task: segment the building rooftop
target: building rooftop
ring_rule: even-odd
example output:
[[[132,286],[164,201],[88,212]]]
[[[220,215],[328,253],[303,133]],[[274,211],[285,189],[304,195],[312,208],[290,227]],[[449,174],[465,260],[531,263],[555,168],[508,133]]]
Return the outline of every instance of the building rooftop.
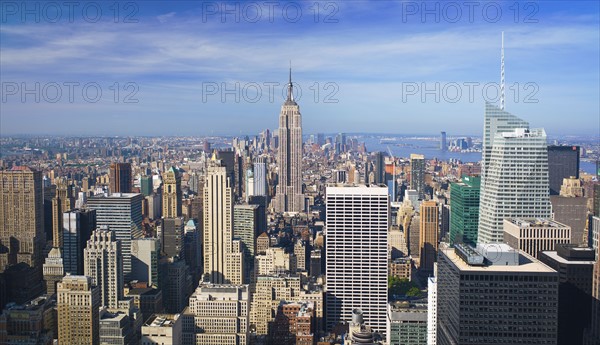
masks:
[[[548,257],[562,264],[577,265],[593,265],[595,264],[595,260],[570,260],[561,256],[555,251],[544,251],[540,253],[542,253]]]
[[[146,322],[143,326],[158,327],[172,327],[175,322],[179,319],[180,315],[181,314],[153,314]]]
[[[569,226],[550,219],[540,218],[506,218],[505,221],[516,225],[520,227],[548,227],[565,228]]]

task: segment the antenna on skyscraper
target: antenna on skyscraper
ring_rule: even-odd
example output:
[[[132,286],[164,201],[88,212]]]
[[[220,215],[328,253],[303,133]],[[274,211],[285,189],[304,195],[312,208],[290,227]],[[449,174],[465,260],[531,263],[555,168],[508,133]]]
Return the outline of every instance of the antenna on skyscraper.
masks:
[[[505,77],[504,56],[504,31],[502,31],[502,35],[501,56],[501,74],[500,95],[500,103],[501,101],[500,108],[502,110],[504,110],[505,106]]]
[[[290,61],[289,76],[288,93],[288,100],[294,101],[293,100],[292,84],[291,69],[291,59]]]

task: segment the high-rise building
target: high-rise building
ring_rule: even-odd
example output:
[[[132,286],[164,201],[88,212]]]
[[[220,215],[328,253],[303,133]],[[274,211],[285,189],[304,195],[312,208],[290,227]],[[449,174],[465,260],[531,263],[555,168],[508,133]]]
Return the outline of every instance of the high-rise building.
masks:
[[[130,163],[111,163],[109,170],[109,182],[110,184],[109,189],[110,193],[131,193],[132,183],[132,169]]]
[[[159,281],[160,282],[159,287],[163,294],[162,297],[166,312],[171,313],[181,313],[185,307],[188,296],[191,289],[191,281],[188,281],[188,268],[184,260],[176,260],[164,258],[159,264],[160,266],[159,272],[160,276]]]
[[[437,345],[462,344],[522,344],[525,338],[528,344],[556,344],[558,321],[558,273],[529,255],[518,252],[505,244],[493,244],[483,245],[476,250],[464,244],[458,244],[451,248],[442,243],[438,252],[437,301]]]
[[[307,345],[313,345],[315,336],[314,332],[315,316],[315,312],[314,303],[310,302],[285,302],[280,303],[274,320],[270,327],[269,340],[271,344],[284,344]]]
[[[254,191],[253,195],[260,196],[267,196],[267,172],[266,159],[263,157],[257,157],[254,161]]]
[[[246,180],[245,189],[245,199],[247,203],[249,199],[249,198],[254,195],[254,188],[255,182],[253,170],[249,169],[246,171],[246,175],[245,182]]]
[[[539,253],[539,260],[559,273],[559,297],[558,324],[558,345],[582,344],[584,331],[591,324],[593,269],[595,258],[595,251],[590,248],[567,244],[556,244],[556,251],[544,251]]]
[[[438,310],[437,305],[437,277],[428,277],[427,284],[427,309],[428,307],[427,316],[427,345],[437,345],[437,314]]]
[[[29,266],[38,270],[41,279],[43,259],[42,252],[45,242],[43,211],[42,176],[41,172],[24,166],[17,166],[9,170],[0,171],[0,180],[1,186],[0,201],[0,273],[4,272],[7,267],[23,262]]]
[[[53,295],[56,293],[56,289],[57,283],[61,281],[64,275],[64,268],[62,254],[60,248],[54,246],[50,251],[43,266],[43,272],[44,280],[46,283],[46,293],[49,295]]]
[[[163,175],[163,190],[162,194],[163,198],[162,207],[163,207],[162,216],[165,218],[174,218],[182,216],[182,198],[183,196],[181,188],[181,176],[179,172],[175,167],[170,167]]]
[[[448,146],[446,132],[444,131],[441,132],[440,141],[440,150],[445,151],[447,151]]]
[[[123,259],[121,251],[121,243],[117,240],[114,232],[109,229],[105,228],[95,230],[90,238],[84,251],[84,275],[92,278],[92,283],[100,288],[101,305],[115,309],[119,307],[118,302],[123,299],[123,289],[124,285],[123,276]]]
[[[123,312],[112,312],[105,309],[101,309],[100,314],[99,324],[100,344],[131,345],[135,345],[139,344],[136,331],[133,327],[133,323],[129,315]]]
[[[259,205],[249,205],[243,204],[234,206],[233,237],[238,239],[242,242],[246,273],[246,278],[250,277],[254,267],[254,258],[256,254],[255,241],[258,225],[258,217]]]
[[[550,195],[559,195],[564,178],[574,177],[579,180],[579,172],[580,146],[556,146],[550,145],[548,148],[548,163],[549,175]]]
[[[551,208],[549,196],[546,134],[543,129],[532,129],[520,128],[509,132],[497,133],[494,138],[493,145],[489,158],[489,165],[484,166],[484,173],[482,177],[479,218],[478,243],[494,243],[501,242],[503,237],[503,219],[508,218],[551,218]]]
[[[589,198],[581,196],[577,197],[573,197],[557,195],[550,195],[550,201],[552,206],[553,218],[554,220],[569,226],[571,229],[571,243],[585,245],[588,243],[584,238],[584,233],[588,220],[588,202]]]
[[[96,229],[96,211],[92,209],[76,209],[62,213],[63,219],[63,245],[62,249],[64,268],[65,274],[80,275],[84,274],[83,257],[83,252],[93,230]]]
[[[450,188],[450,243],[465,243],[475,247],[477,240],[479,214],[480,186],[481,178],[477,176],[463,176],[462,181],[457,183],[451,183]]]
[[[385,157],[383,152],[376,152],[375,155],[374,159],[375,173],[375,179],[374,183],[379,184],[385,184],[386,182],[385,173],[386,175],[385,168]]]
[[[149,318],[142,327],[142,336],[140,344],[145,345],[174,345],[183,344],[182,333],[182,323],[183,317],[179,314],[154,314]]]
[[[557,244],[569,244],[571,240],[571,231],[570,227],[564,224],[547,219],[530,219],[508,218],[504,220],[504,242],[513,248],[524,252],[531,256],[538,258],[540,251],[554,251]]]
[[[423,201],[420,206],[420,225],[419,248],[419,253],[420,261],[419,268],[423,271],[432,272],[434,264],[438,247],[439,221],[439,215],[437,201]]]
[[[132,240],[132,246],[131,250],[132,260],[132,270],[130,276],[131,280],[137,280],[141,282],[147,282],[149,286],[158,287],[158,261],[160,254],[160,240],[153,238],[144,238],[140,239],[136,239]]]
[[[279,145],[277,154],[278,172],[278,182],[276,194],[276,208],[277,212],[300,212],[304,211],[304,197],[302,187],[302,158],[303,154],[302,141],[302,120],[298,105],[294,99],[290,68],[287,98],[281,109],[279,120]]]
[[[425,200],[425,159],[423,155],[415,154],[410,154],[410,190],[416,190],[418,194],[420,200]]]
[[[200,284],[189,300],[189,306],[186,310],[184,317],[194,318],[190,323],[191,327],[187,330],[184,323],[184,340],[188,334],[192,333],[192,343],[198,345],[209,345],[214,344],[231,345],[248,344],[250,298],[248,285],[224,285]]]
[[[131,239],[143,238],[142,223],[142,205],[143,195],[138,193],[114,193],[109,195],[105,194],[88,198],[88,208],[96,210],[96,221],[98,227],[104,226],[108,226],[111,231],[115,233],[116,239],[120,240],[123,258],[123,272],[126,281],[129,281],[131,269]]]
[[[227,262],[232,260],[232,256],[237,256],[233,249],[233,192],[227,174],[226,168],[217,164],[209,166],[204,188],[204,232],[203,241],[204,273],[208,278],[211,283],[219,284],[241,280],[237,276],[233,276],[238,269],[243,271],[241,267],[227,267]]]
[[[396,301],[388,303],[386,338],[386,344],[391,345],[427,345],[427,300],[418,300],[416,301]]]
[[[57,337],[56,330],[56,301],[54,297],[46,295],[35,298],[25,304],[16,305],[12,304],[4,309],[0,314],[0,343],[4,345],[22,344],[53,345],[53,339]]]
[[[66,275],[58,285],[57,290],[58,330],[58,338],[59,344],[80,345],[99,345],[99,310],[101,303],[100,288],[93,285],[92,278],[85,276]]]
[[[144,197],[151,195],[153,192],[153,178],[150,174],[150,176],[141,176],[140,179],[140,190]]]
[[[160,228],[159,237],[161,245],[161,252],[168,257],[173,258],[178,257],[176,258],[184,259],[184,232],[185,222],[183,217],[176,218],[163,218],[161,227]]]
[[[326,316],[328,328],[341,321],[350,320],[353,308],[361,308],[370,327],[383,332],[386,327],[388,266],[387,261],[388,252],[387,235],[389,223],[389,197],[386,187],[364,186],[326,187],[326,271],[327,275]]]

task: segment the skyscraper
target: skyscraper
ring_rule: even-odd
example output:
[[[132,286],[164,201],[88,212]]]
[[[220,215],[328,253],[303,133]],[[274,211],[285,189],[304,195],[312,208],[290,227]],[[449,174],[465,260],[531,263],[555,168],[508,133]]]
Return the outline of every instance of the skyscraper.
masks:
[[[10,170],[0,171],[0,180],[2,193],[0,193],[0,273],[4,272],[7,267],[23,262],[31,267],[37,267],[40,275],[43,261],[42,250],[45,244],[45,238],[43,218],[42,172],[23,166],[17,166]]]
[[[64,260],[64,272],[74,275],[83,275],[84,271],[83,260],[83,252],[92,233],[96,228],[96,211],[92,209],[82,210],[78,209],[66,212],[62,214],[63,218],[63,243],[62,252]]]
[[[141,282],[147,282],[149,286],[158,287],[158,261],[160,254],[160,243],[158,239],[154,238],[143,238],[132,240],[132,271],[130,276],[133,280],[137,280]]]
[[[279,120],[279,144],[277,156],[278,158],[278,182],[276,196],[276,210],[281,213],[286,212],[300,212],[304,211],[304,197],[302,189],[302,158],[303,154],[302,143],[302,120],[298,104],[295,102],[293,94],[293,86],[291,78],[291,68],[288,86],[287,98],[281,109]]]
[[[387,279],[388,267],[387,261],[389,214],[389,196],[385,187],[371,186],[326,187],[326,261],[327,287],[326,304],[328,328],[341,321],[351,320],[352,309],[359,308],[363,310],[367,325],[379,331],[386,331]]]
[[[88,198],[88,208],[96,210],[97,227],[108,226],[110,231],[114,232],[116,239],[121,242],[121,246],[123,258],[123,272],[126,281],[129,281],[129,275],[131,271],[131,239],[143,238],[142,223],[142,205],[143,195],[138,193],[115,193],[108,195],[100,195]]]
[[[419,248],[420,264],[419,266],[422,271],[433,272],[433,268],[436,257],[438,246],[439,222],[439,215],[437,201],[423,201],[420,206],[420,229]]]
[[[382,152],[376,152],[374,161],[375,169],[375,181],[373,181],[377,184],[384,184],[386,183],[385,172],[385,162],[384,153]]]
[[[446,132],[444,131],[441,132],[440,141],[440,150],[445,151],[447,151],[448,146],[447,145],[447,139]]]
[[[417,154],[411,154],[410,157],[411,176],[410,179],[410,190],[416,190],[419,196],[419,199],[424,200],[425,198],[425,159],[423,155]]]
[[[163,254],[171,258],[176,258],[184,259],[184,229],[185,223],[183,217],[177,218],[163,218],[163,222],[161,228],[159,237]]]
[[[494,243],[501,242],[503,237],[503,219],[508,218],[551,218],[551,210],[548,183],[548,168],[546,134],[543,129],[535,129],[519,128],[509,132],[496,133],[493,142],[493,147],[488,156],[489,162],[484,166],[480,199],[478,243]]]
[[[109,181],[110,185],[109,187],[110,193],[131,193],[132,181],[132,171],[130,163],[111,163],[109,170]]]
[[[450,184],[450,243],[466,243],[475,246],[477,239],[479,214],[480,188],[481,178],[477,176],[463,176],[462,181],[457,183]]]
[[[267,196],[267,180],[266,178],[267,174],[266,159],[263,157],[257,157],[254,162],[254,194],[252,195],[259,196]]]
[[[145,196],[150,196],[153,192],[153,180],[152,176],[141,176],[140,179],[140,189],[141,193]]]
[[[165,218],[172,218],[181,217],[182,213],[182,202],[181,177],[179,171],[175,168],[171,166],[163,175],[163,200],[162,204],[163,210],[161,215]]]
[[[559,195],[563,183],[563,179],[571,177],[579,178],[579,170],[580,146],[552,146],[548,146],[548,165],[549,173],[550,195]]]
[[[246,267],[246,277],[250,277],[254,266],[254,258],[256,253],[255,244],[255,240],[258,226],[259,214],[259,205],[244,205],[235,205],[234,208],[233,234],[234,238],[238,238],[242,243]]]
[[[93,285],[92,278],[85,276],[68,275],[58,284],[57,291],[58,329],[58,340],[60,344],[81,345],[99,345],[99,308],[101,304],[100,291],[99,287]]]
[[[123,289],[124,285],[123,276],[123,259],[121,251],[121,243],[115,238],[115,233],[110,230],[106,229],[98,229],[94,231],[84,251],[84,275],[92,278],[92,283],[100,288],[101,305],[106,307],[115,309],[119,307],[119,301],[123,299]]]

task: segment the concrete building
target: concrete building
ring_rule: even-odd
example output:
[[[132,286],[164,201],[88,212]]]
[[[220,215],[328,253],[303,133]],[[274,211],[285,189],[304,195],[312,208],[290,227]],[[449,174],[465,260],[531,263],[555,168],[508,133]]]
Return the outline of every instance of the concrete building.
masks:
[[[595,261],[595,253],[593,249],[574,245],[562,244],[556,244],[556,251],[544,251],[539,253],[539,260],[559,273],[558,340],[557,345],[583,344],[583,331],[591,325],[593,269]]]
[[[295,272],[295,267],[296,259],[293,253],[286,253],[283,247],[274,247],[266,250],[265,255],[257,255],[255,266],[257,275],[267,275],[283,273],[290,273]]]
[[[288,86],[287,98],[285,102],[282,106],[279,118],[279,146],[277,152],[278,176],[278,182],[275,201],[276,211],[281,213],[288,212],[301,212],[305,210],[304,203],[304,198],[302,186],[302,158],[303,154],[302,141],[302,119],[298,104],[294,99],[290,68],[290,74]]]
[[[386,187],[363,186],[326,187],[326,271],[327,275],[326,316],[328,328],[343,320],[349,320],[353,309],[358,308],[363,310],[367,324],[376,330],[385,331],[386,323],[387,283],[388,269],[387,258],[388,254],[389,198]]]
[[[420,300],[418,301],[398,301],[388,303],[386,338],[388,345],[427,345],[427,300]]]
[[[141,312],[141,319],[145,320],[153,314],[160,313],[164,310],[162,297],[163,295],[162,290],[155,288],[134,288],[129,290],[126,294],[126,298],[132,299],[133,305],[136,308]]]
[[[438,301],[437,292],[437,277],[429,277],[427,281],[427,341],[427,345],[437,345],[437,324],[438,316],[437,299]]]
[[[569,226],[547,219],[531,219],[509,218],[504,220],[504,242],[511,247],[524,252],[536,258],[541,251],[554,251],[556,244],[568,244],[571,240],[571,230]]]
[[[419,249],[419,255],[420,259],[419,264],[420,271],[432,272],[434,264],[438,247],[439,223],[439,210],[436,201],[425,201],[421,203],[420,210],[420,226]]]
[[[135,345],[139,344],[136,333],[136,331],[130,318],[125,312],[110,312],[105,309],[100,310],[99,331],[100,344],[123,345]]]
[[[64,275],[64,268],[61,250],[57,247],[53,247],[50,251],[43,266],[43,274],[46,287],[46,293],[53,296],[56,292],[56,287],[58,282],[61,281]]]
[[[79,345],[99,345],[99,310],[101,303],[100,291],[99,287],[94,286],[91,277],[66,275],[57,287],[58,332],[58,340],[59,344]]]
[[[38,297],[23,305],[17,305],[13,304],[6,307],[0,314],[0,344],[13,345],[21,344],[44,345],[52,345],[54,338],[58,336],[56,333],[57,322],[55,313],[56,303],[54,299],[47,295]]]
[[[158,287],[159,285],[159,276],[158,272],[160,252],[160,240],[153,238],[143,238],[132,240],[132,271],[129,278],[142,282],[147,282],[149,286]]]
[[[496,244],[482,245],[476,250],[463,244],[457,244],[453,248],[443,244],[438,252],[437,299],[438,297],[437,345],[460,344],[521,344],[525,338],[528,344],[556,344],[558,324],[558,273],[527,254],[518,252],[505,244]]]
[[[118,308],[119,301],[123,299],[123,289],[124,285],[123,274],[123,260],[120,241],[116,239],[115,233],[107,228],[103,228],[94,231],[84,251],[84,274],[92,279],[92,284],[98,286],[100,291],[101,305],[110,308]]]
[[[268,335],[268,324],[273,321],[274,316],[276,315],[278,306],[281,301],[289,301],[287,302],[297,301],[300,295],[301,287],[301,281],[299,276],[286,274],[288,275],[280,274],[282,275],[259,275],[256,279],[256,290],[252,298],[250,313],[250,324],[254,327],[256,335]]]
[[[114,193],[110,195],[105,194],[91,197],[88,200],[88,208],[96,210],[96,221],[98,227],[104,226],[108,226],[111,231],[115,233],[116,239],[120,241],[122,250],[123,272],[126,280],[130,280],[131,264],[131,239],[143,238],[142,223],[142,194],[136,193]]]
[[[163,210],[161,215],[165,218],[176,218],[182,216],[182,202],[183,196],[181,188],[181,176],[178,169],[172,167],[163,173],[163,190],[162,195],[163,199],[162,206]]]
[[[232,345],[247,344],[248,340],[249,324],[248,325],[250,299],[248,285],[228,285],[200,284],[189,300],[189,305],[184,314],[191,319],[188,323],[184,322],[184,340],[187,334],[192,334],[193,344],[198,345]]]
[[[180,314],[155,314],[148,319],[142,327],[142,337],[139,345],[177,345],[182,344],[183,340],[182,335],[182,325],[183,321]]]
[[[584,239],[584,232],[588,218],[588,202],[589,198],[581,196],[577,197],[564,196],[560,195],[552,195],[550,198],[553,214],[553,219],[564,224],[569,226],[571,229],[571,243],[575,244],[586,245],[587,243],[586,239]]]

